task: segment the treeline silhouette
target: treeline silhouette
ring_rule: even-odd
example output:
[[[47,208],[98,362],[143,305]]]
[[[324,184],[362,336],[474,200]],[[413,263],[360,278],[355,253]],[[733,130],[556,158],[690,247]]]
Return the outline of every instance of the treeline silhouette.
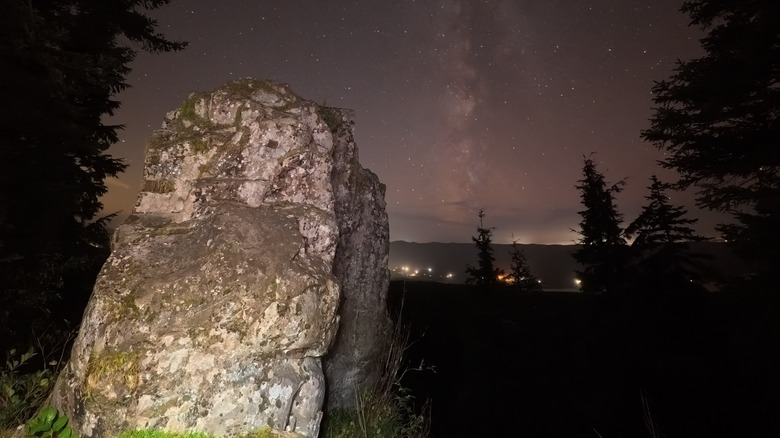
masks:
[[[574,273],[580,290],[589,293],[617,292],[621,289],[703,289],[703,282],[712,283],[723,278],[721,275],[702,278],[700,274],[710,267],[702,264],[712,257],[708,254],[692,252],[689,243],[707,241],[690,227],[698,221],[689,217],[686,208],[670,204],[666,191],[671,186],[661,182],[652,174],[647,202],[640,215],[626,227],[622,228],[623,216],[617,210],[614,194],[620,191],[625,184],[624,179],[610,187],[590,156],[584,158],[583,177],[576,187],[580,190],[584,209],[579,212],[582,218],[578,232],[581,237],[572,256],[582,266]],[[486,291],[508,284],[517,291],[541,291],[540,283],[533,274],[517,241],[512,243],[510,273],[496,267],[492,239],[493,228],[484,226],[485,211],[480,209],[477,235],[472,238],[478,254],[477,267],[466,266],[467,284]],[[745,274],[740,270],[734,269],[734,276]],[[629,246],[628,239],[634,239]]]

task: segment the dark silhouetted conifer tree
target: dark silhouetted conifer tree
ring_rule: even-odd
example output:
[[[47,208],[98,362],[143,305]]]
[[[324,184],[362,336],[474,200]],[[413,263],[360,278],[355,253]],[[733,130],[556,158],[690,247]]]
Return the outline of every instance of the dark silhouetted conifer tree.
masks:
[[[150,52],[168,52],[182,49],[186,44],[168,40],[156,30],[156,22],[144,13],[167,4],[169,0],[98,1],[94,0],[10,0],[4,3],[0,34],[0,60],[4,72],[0,87],[3,103],[0,112],[0,285],[0,318],[5,329],[10,320],[20,321],[21,329],[28,330],[34,314],[75,304],[74,316],[79,317],[98,271],[107,254],[106,218],[95,220],[102,208],[100,197],[106,193],[105,178],[115,176],[127,166],[107,151],[118,139],[117,130],[122,127],[103,123],[120,105],[114,97],[128,86],[125,81],[138,48]],[[50,301],[58,296],[64,304],[53,306]]]
[[[653,89],[655,106],[650,128],[642,132],[642,137],[668,153],[661,164],[680,173],[679,187],[696,186],[698,206],[731,213],[738,223],[718,227],[728,241],[736,244],[742,255],[754,262],[758,272],[771,274],[780,259],[780,85],[780,4],[775,0],[735,1],[715,0],[685,1],[681,10],[690,16],[692,24],[709,33],[700,41],[705,54],[700,58],[680,62],[671,78],[657,83]]]
[[[541,286],[537,278],[532,275],[523,251],[516,241],[513,241],[512,245],[512,249],[510,253],[511,258],[510,271],[508,276],[511,280],[513,285],[517,290],[525,292],[530,291],[536,291],[541,290]]]
[[[503,273],[495,267],[495,262],[494,251],[492,247],[492,228],[485,228],[483,221],[485,216],[484,210],[480,209],[478,216],[480,221],[477,230],[477,235],[472,237],[472,239],[478,250],[478,262],[477,267],[468,266],[466,270],[467,276],[467,284],[475,286],[480,289],[485,290],[491,290],[498,285],[498,276]]]
[[[698,219],[689,218],[687,210],[681,206],[672,205],[666,193],[670,186],[658,180],[657,175],[652,175],[651,184],[648,188],[649,194],[645,197],[648,202],[643,208],[641,213],[625,230],[626,237],[634,240],[631,246],[633,250],[631,274],[635,285],[643,287],[690,287],[689,283],[697,278],[694,269],[696,262],[703,257],[689,253],[689,242],[706,240],[691,227]]]
[[[614,205],[615,194],[620,192],[626,181],[622,180],[611,186],[606,182],[603,175],[597,171],[596,166],[591,158],[585,156],[583,171],[583,178],[576,187],[581,193],[582,204],[586,208],[578,213],[582,218],[578,232],[582,236],[578,242],[581,246],[573,255],[576,261],[582,265],[583,269],[577,273],[582,291],[596,293],[612,290],[623,284],[626,242],[621,228],[622,216]]]
[[[649,194],[645,197],[648,202],[643,208],[639,216],[626,228],[625,233],[628,238],[634,238],[632,246],[644,248],[670,244],[705,240],[702,236],[698,235],[692,227],[698,220],[694,218],[688,218],[688,211],[682,206],[676,206],[671,204],[666,193],[671,186],[658,180],[657,175],[651,175],[651,184],[648,188]]]

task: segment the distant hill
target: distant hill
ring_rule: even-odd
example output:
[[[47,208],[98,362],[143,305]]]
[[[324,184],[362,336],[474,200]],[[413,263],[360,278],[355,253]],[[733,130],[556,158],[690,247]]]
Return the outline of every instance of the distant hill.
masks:
[[[416,278],[457,283],[464,283],[466,278],[465,271],[467,264],[476,265],[477,251],[475,245],[468,243],[417,243],[400,241],[390,243],[390,257],[389,266],[395,278],[405,274],[399,268],[408,267],[407,276],[419,271]],[[533,275],[542,280],[542,284],[546,289],[567,290],[577,290],[574,281],[574,273],[578,266],[571,255],[578,245],[550,245],[528,244],[520,245],[526,256]],[[511,245],[505,244],[494,244],[497,266],[505,270],[509,269]],[[431,268],[432,272],[428,273],[427,268]]]
[[[465,269],[468,264],[476,265],[477,251],[472,243],[418,243],[399,241],[390,243],[390,254],[389,267],[395,279],[417,273],[413,278],[447,282],[462,283],[466,280]],[[547,290],[576,291],[575,272],[579,267],[572,257],[572,253],[577,249],[579,245],[560,245],[520,244],[525,254],[533,275],[542,280],[542,286]],[[714,280],[732,273],[744,272],[744,267],[725,244],[712,242],[700,242],[692,245],[692,249],[696,252],[713,256],[707,264],[706,276]],[[511,244],[494,244],[496,263],[499,268],[509,270]],[[404,266],[409,269],[403,271]]]

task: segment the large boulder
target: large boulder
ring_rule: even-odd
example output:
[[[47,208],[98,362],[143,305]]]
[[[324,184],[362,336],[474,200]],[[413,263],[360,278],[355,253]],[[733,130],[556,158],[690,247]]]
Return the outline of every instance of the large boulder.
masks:
[[[176,432],[195,429],[229,437],[269,427],[315,438],[318,434],[326,388],[321,359],[334,342],[339,325],[339,303],[356,295],[361,303],[342,303],[345,319],[376,318],[373,325],[348,322],[345,330],[369,330],[339,335],[350,345],[370,343],[385,334],[387,228],[382,187],[374,175],[360,167],[352,138],[353,118],[351,111],[323,107],[299,98],[284,85],[246,79],[227,84],[210,93],[193,93],[180,108],[167,114],[162,129],[155,132],[147,147],[142,191],[131,216],[115,233],[112,252],[98,278],[69,361],[56,383],[51,402],[72,419],[83,438],[111,438],[126,429],[157,428]],[[370,354],[348,353],[339,363],[375,369],[373,344],[364,347]],[[350,376],[335,381],[354,382],[354,377],[374,374],[345,366],[336,371]],[[340,287],[341,283],[378,290],[362,289],[358,295]]]
[[[328,409],[354,409],[356,404],[356,394],[365,389],[373,389],[383,376],[385,355],[389,350],[390,334],[390,321],[386,312],[386,301],[389,284],[388,258],[389,254],[389,231],[384,198],[385,188],[374,174],[360,166],[353,136],[353,122],[351,116],[342,123],[336,125],[335,134],[333,183],[335,202],[335,210],[339,231],[339,240],[336,251],[334,272],[342,287],[341,303],[339,313],[341,321],[335,344],[325,358],[324,363],[328,386],[327,399]]]

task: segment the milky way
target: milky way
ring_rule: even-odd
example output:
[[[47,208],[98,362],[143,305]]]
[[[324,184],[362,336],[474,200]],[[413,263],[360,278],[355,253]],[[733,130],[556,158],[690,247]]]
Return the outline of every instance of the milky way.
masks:
[[[118,180],[111,180],[105,209],[129,211],[140,185],[144,143],[160,123],[165,112],[178,106],[191,91],[208,90],[239,77],[265,78],[287,83],[302,97],[328,105],[355,109],[357,116],[357,140],[362,164],[376,172],[386,185],[392,240],[468,242],[475,231],[478,210],[483,207],[498,242],[572,243],[578,222],[579,198],[574,186],[580,177],[583,155],[592,154],[609,181],[628,178],[628,189],[618,197],[618,207],[629,221],[639,213],[650,174],[655,173],[670,181],[675,175],[656,166],[663,155],[638,137],[651,114],[652,82],[670,76],[676,60],[699,56],[699,30],[687,27],[687,18],[678,11],[681,2],[669,0],[540,1],[485,1],[463,0],[417,1],[234,1],[177,0],[153,14],[168,37],[191,42],[183,53],[138,56],[128,81],[133,87],[119,96],[124,105],[112,121],[126,125],[121,141],[111,152],[126,159],[132,167]],[[692,194],[679,194],[672,202],[685,203],[701,221],[701,231],[712,236],[715,217],[692,207]]]

